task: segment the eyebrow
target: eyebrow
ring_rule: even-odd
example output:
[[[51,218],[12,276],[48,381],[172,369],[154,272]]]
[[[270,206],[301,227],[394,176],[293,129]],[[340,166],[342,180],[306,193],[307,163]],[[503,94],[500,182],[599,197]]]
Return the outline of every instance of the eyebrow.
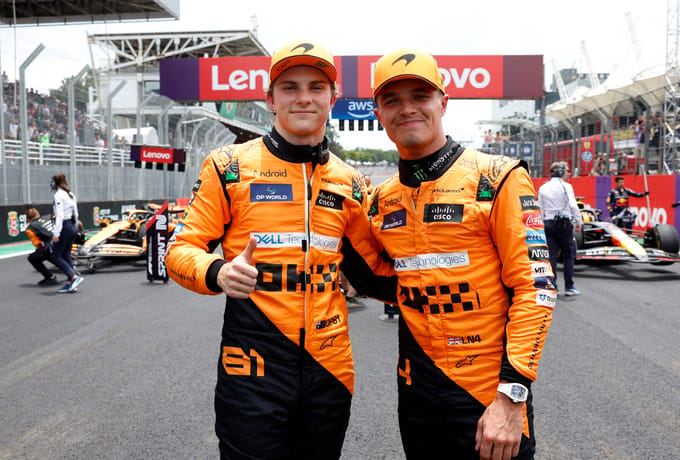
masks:
[[[306,82],[306,81],[301,82],[297,80],[281,80],[280,83],[285,84],[293,84],[300,85],[307,84],[311,85],[316,84],[326,84],[330,85],[330,81],[323,79],[317,79],[319,80],[314,80]]]
[[[432,91],[428,88],[422,87],[417,87],[412,89],[408,92],[417,94],[419,93],[428,94]],[[395,95],[399,92],[395,91],[386,91],[379,95],[380,98],[387,98]]]

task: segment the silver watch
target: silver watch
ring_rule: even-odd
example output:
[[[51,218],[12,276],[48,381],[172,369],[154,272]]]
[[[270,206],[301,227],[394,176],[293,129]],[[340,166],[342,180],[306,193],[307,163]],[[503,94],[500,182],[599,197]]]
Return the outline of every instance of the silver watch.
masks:
[[[527,387],[521,384],[517,383],[499,383],[497,391],[506,395],[515,403],[525,402],[527,400],[529,391]]]

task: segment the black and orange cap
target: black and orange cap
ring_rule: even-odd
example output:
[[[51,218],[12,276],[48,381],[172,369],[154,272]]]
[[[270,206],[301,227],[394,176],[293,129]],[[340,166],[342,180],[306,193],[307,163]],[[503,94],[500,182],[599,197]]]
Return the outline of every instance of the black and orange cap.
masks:
[[[416,79],[423,80],[444,93],[446,92],[443,81],[437,62],[431,54],[420,50],[412,49],[400,49],[385,55],[377,61],[374,68],[373,97],[375,98],[382,88],[389,82],[407,79]]]
[[[273,54],[269,74],[269,82],[270,86],[282,72],[294,66],[298,66],[302,65],[314,67],[324,72],[332,83],[336,83],[337,71],[335,67],[332,54],[326,49],[314,42],[305,40],[297,40],[281,47]]]

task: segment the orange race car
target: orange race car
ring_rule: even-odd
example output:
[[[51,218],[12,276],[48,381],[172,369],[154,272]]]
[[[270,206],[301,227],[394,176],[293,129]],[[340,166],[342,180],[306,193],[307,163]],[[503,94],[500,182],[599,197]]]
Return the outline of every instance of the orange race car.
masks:
[[[94,273],[100,263],[105,261],[111,263],[122,260],[135,261],[146,259],[147,253],[146,224],[160,206],[150,202],[145,209],[136,209],[125,211],[124,219],[119,221],[111,221],[107,219],[100,221],[101,229],[93,234],[88,235],[82,243],[73,245],[72,256],[77,264],[84,263],[90,273]],[[168,230],[171,235],[178,222],[179,217],[187,207],[174,205],[168,207],[169,221]]]

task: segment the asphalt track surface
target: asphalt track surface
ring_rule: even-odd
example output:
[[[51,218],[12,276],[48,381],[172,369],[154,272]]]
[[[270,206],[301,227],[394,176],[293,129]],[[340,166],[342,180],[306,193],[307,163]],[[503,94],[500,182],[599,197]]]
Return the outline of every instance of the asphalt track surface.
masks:
[[[0,259],[0,459],[218,459],[212,404],[224,298],[193,294],[172,283],[147,283],[143,266],[121,265],[101,268],[97,273],[88,275],[76,294],[56,294],[56,287],[40,288],[34,285],[39,278],[22,256]],[[679,459],[680,451],[680,264],[663,268],[647,265],[577,266],[576,281],[584,294],[569,298],[560,296],[534,388],[538,459]],[[357,379],[350,423],[342,459],[403,459],[396,414],[397,324],[378,320],[383,305],[364,298],[364,306],[351,309],[350,324],[356,362]]]

